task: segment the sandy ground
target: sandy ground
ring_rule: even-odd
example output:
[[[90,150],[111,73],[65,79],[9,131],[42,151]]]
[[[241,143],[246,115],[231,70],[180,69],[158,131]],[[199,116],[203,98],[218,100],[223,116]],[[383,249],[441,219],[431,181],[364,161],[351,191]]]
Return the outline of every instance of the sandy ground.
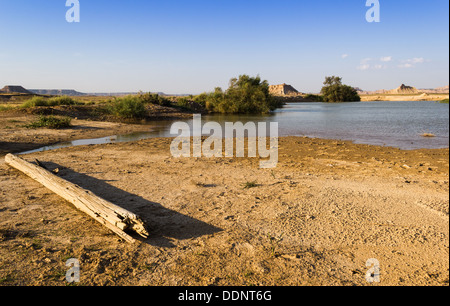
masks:
[[[26,156],[32,162],[36,157],[50,169],[59,168],[58,175],[140,215],[150,226],[150,238],[131,245],[121,241],[112,233],[39,184],[0,161],[0,285],[65,285],[66,261],[71,258],[79,259],[81,267],[81,285],[371,285],[365,279],[367,260],[373,258],[379,260],[381,271],[381,285],[449,285],[449,149],[406,151],[390,148],[354,144],[342,141],[289,137],[280,139],[279,163],[276,169],[259,169],[259,160],[250,158],[173,158],[170,153],[170,139],[153,139],[127,143],[68,148]],[[252,188],[244,188],[248,182],[253,182]]]
[[[419,93],[421,94],[409,95],[392,95],[388,94],[370,95],[361,95],[361,101],[417,101],[441,101],[449,98],[449,94],[433,94]]]

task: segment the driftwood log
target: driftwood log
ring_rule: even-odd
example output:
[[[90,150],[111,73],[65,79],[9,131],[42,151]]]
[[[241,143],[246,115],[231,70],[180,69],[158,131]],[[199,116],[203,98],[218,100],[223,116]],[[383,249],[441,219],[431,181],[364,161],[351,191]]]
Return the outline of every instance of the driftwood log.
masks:
[[[66,200],[72,204],[77,208],[96,220],[108,228],[126,241],[132,243],[136,240],[124,231],[130,231],[134,232],[145,238],[149,236],[146,225],[140,217],[120,207],[97,196],[91,192],[82,188],[59,177],[41,167],[26,161],[21,158],[9,153],[5,158],[6,163],[10,166],[16,168]]]

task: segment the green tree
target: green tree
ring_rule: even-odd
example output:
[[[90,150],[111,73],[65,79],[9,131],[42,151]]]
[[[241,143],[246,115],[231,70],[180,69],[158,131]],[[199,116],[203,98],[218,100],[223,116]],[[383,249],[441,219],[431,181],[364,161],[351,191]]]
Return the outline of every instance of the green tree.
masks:
[[[220,88],[216,88],[214,92],[208,95],[205,105],[208,110],[213,112],[226,113],[260,114],[268,113],[280,106],[271,95],[269,91],[269,85],[266,80],[262,81],[260,77],[251,77],[247,75],[242,75],[238,78],[234,78],[230,80],[229,88],[225,92]]]
[[[332,76],[325,78],[324,86],[321,91],[321,96],[322,94],[324,102],[355,102],[362,101],[356,90],[350,86],[342,84],[342,77]]]

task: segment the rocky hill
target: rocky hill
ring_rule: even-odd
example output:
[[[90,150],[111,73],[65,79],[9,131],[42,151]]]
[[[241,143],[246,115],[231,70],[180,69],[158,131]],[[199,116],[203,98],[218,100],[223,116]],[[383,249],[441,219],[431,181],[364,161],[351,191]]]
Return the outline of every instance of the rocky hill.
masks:
[[[13,94],[34,94],[21,86],[13,85],[9,85],[4,87],[0,90],[0,93]]]
[[[387,92],[389,93],[387,94],[416,94],[420,92],[417,89],[417,88],[405,85],[406,84],[402,84],[401,86],[397,88]]]
[[[449,90],[450,88],[447,84],[447,86],[435,88],[436,89],[419,89],[420,92],[431,94],[448,94],[450,90]]]
[[[284,84],[280,84],[282,85],[271,85],[269,88],[270,93],[275,96],[294,96],[301,95],[301,93],[295,89],[295,88],[290,85]]]

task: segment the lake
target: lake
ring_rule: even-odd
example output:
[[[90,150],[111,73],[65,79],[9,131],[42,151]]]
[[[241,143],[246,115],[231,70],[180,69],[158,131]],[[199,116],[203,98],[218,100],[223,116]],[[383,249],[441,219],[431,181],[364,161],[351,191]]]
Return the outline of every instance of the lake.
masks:
[[[389,146],[408,150],[426,148],[449,148],[449,105],[435,102],[413,101],[391,102],[378,102],[340,103],[290,103],[268,115],[208,115],[202,116],[202,124],[211,121],[220,123],[224,129],[224,122],[279,122],[279,136],[304,136],[330,139],[349,140],[356,143]],[[28,153],[78,145],[98,144],[133,141],[149,138],[160,137],[174,137],[179,135],[171,135],[169,130],[174,121],[160,121],[150,123],[148,132],[125,135],[117,135],[96,139],[81,140],[59,144],[23,153]],[[436,137],[422,137],[422,133],[431,133]],[[185,121],[192,126],[192,120]]]
[[[279,123],[279,136],[304,136],[331,139],[351,140],[356,143],[391,146],[403,149],[438,148],[449,148],[449,105],[435,102],[414,101],[396,102],[378,102],[342,103],[290,103],[268,116],[228,115],[210,115],[201,117],[203,122],[214,121],[221,123],[240,121],[244,123],[249,121],[258,122],[269,122],[273,121]],[[420,136],[424,133],[430,133],[436,136],[432,138]],[[168,129],[164,129],[162,135],[167,136]]]

